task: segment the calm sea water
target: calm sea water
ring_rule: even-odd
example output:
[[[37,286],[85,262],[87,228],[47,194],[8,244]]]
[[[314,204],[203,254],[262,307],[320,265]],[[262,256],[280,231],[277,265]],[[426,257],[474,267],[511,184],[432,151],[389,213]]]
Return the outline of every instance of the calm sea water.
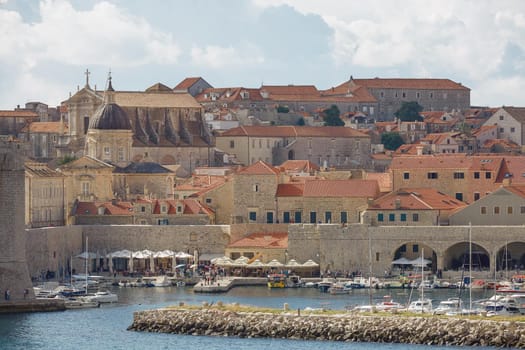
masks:
[[[287,302],[291,309],[310,307],[319,307],[343,310],[345,307],[368,303],[369,295],[366,291],[356,291],[349,295],[341,295],[333,296],[310,288],[272,290],[262,287],[247,287],[235,288],[224,294],[194,294],[190,288],[167,287],[169,288],[114,288],[119,295],[119,303],[114,305],[104,305],[100,308],[49,313],[0,315],[0,349],[172,349],[176,348],[213,350],[218,349],[232,349],[268,350],[268,348],[294,350],[341,349],[368,350],[407,349],[411,350],[426,349],[460,349],[452,347],[436,347],[394,344],[351,343],[304,341],[273,339],[243,339],[228,337],[185,336],[180,335],[131,332],[125,329],[132,323],[133,311],[158,308],[183,302],[190,304],[200,304],[205,301],[230,303],[237,302],[241,304],[281,308]],[[387,294],[396,301],[403,302],[408,299],[410,291],[380,290],[374,293],[373,298],[380,300]],[[440,290],[426,294],[435,300],[439,300],[457,296],[457,291]],[[480,293],[474,297],[484,297]]]

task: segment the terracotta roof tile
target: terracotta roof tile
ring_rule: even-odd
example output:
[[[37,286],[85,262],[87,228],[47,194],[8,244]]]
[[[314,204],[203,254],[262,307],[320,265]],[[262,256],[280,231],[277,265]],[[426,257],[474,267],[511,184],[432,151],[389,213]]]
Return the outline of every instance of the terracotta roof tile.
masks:
[[[278,169],[267,163],[263,161],[259,161],[249,166],[244,168],[237,172],[238,175],[277,175],[281,172]]]
[[[26,110],[16,110],[12,111],[8,110],[0,110],[0,118],[39,118],[38,114],[32,111]]]
[[[280,169],[281,168],[288,172],[300,172],[311,173],[311,172],[320,170],[319,166],[310,161],[306,160],[288,160],[286,161],[280,165]]]
[[[276,195],[278,197],[299,197],[303,196],[304,190],[304,183],[286,183],[284,184],[279,184],[277,188]]]
[[[288,248],[288,232],[264,232],[262,233],[253,233],[232,243],[228,245],[228,248],[250,248],[254,247],[261,248],[267,248],[284,249]]]
[[[470,89],[449,79],[417,78],[418,79],[410,78],[374,78],[372,79],[352,79],[353,83],[358,86],[363,86],[368,88],[383,89],[409,89],[432,90],[470,90]],[[342,84],[348,84],[348,82]]]
[[[33,122],[27,127],[29,128],[29,132],[34,133],[60,133],[61,126],[62,122]],[[65,135],[68,131],[68,127],[67,123],[63,123],[63,132]],[[26,128],[23,129],[27,130]]]
[[[375,200],[372,205],[369,206],[369,210],[445,210],[453,210],[467,206],[467,204],[452,197],[442,193],[432,188],[404,188],[386,195]]]
[[[196,83],[202,77],[188,77],[181,81],[178,85],[174,87],[174,90],[186,90],[188,89]]]

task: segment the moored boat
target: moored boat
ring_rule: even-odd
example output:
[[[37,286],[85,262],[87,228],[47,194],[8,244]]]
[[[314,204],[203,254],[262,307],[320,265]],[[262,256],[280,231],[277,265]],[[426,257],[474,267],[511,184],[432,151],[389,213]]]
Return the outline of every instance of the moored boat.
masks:
[[[267,282],[268,288],[285,288],[286,285],[285,276],[284,274],[271,274],[267,276]]]
[[[101,303],[111,303],[118,302],[118,295],[110,292],[108,291],[99,291],[91,295],[86,296],[86,300],[87,299],[91,301],[95,301]]]

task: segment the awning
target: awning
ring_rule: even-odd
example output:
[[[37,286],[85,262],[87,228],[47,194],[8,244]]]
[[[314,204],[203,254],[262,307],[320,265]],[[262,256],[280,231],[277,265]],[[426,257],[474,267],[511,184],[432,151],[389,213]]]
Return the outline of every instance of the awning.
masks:
[[[210,261],[210,262],[214,259],[215,259],[223,257],[223,254],[204,253],[199,256],[199,261]]]

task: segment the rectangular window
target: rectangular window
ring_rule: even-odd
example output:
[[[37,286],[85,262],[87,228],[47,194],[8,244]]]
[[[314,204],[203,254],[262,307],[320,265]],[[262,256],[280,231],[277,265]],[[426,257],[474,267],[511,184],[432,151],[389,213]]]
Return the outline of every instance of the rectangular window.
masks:
[[[455,198],[458,200],[463,201],[463,193],[455,193]]]
[[[483,207],[480,207],[480,213],[484,215],[487,214],[487,208],[485,206],[481,206]]]
[[[211,204],[212,202],[212,198],[206,198],[205,200],[206,204]]]
[[[507,214],[512,215],[513,213],[513,207],[509,206],[508,208],[507,206]]]
[[[326,211],[328,212],[325,212],[325,223],[331,223],[332,219],[332,213],[330,211]]]
[[[514,133],[515,131],[515,127],[511,127],[510,130],[511,133]]]
[[[499,128],[499,132],[502,133],[504,133],[504,128]]]
[[[383,222],[384,220],[384,215],[383,213],[379,213],[378,212],[377,217],[378,222]]]
[[[235,142],[232,140],[230,140],[229,144],[230,142],[230,148],[235,148]]]
[[[283,222],[286,223],[290,223],[290,212],[286,211],[284,212],[283,213]]]
[[[316,212],[310,212],[310,223],[316,223],[317,219],[316,216]]]
[[[412,247],[412,249],[413,253],[417,253],[419,251],[419,247],[418,244],[414,244]]]
[[[462,172],[454,172],[454,179],[464,179],[464,173]]]
[[[525,206],[520,206],[520,214],[525,214]]]
[[[408,172],[404,172],[403,175],[403,179],[406,180],[410,179],[410,173]]]
[[[252,221],[256,221],[257,217],[257,215],[255,211],[251,211],[250,213],[249,211],[249,220]]]
[[[407,214],[405,213],[401,213],[400,216],[400,221],[402,222],[406,222],[407,220]]]
[[[158,225],[168,225],[168,219],[164,219],[166,218],[162,219],[158,219]]]
[[[500,208],[499,206],[495,206],[493,212],[494,210],[494,214],[500,214]]]
[[[345,223],[349,222],[347,220],[347,212],[341,212],[340,215],[340,221],[341,223]]]
[[[499,120],[504,120],[504,116],[502,115],[500,115],[499,118]]]
[[[254,184],[253,187],[253,192],[259,192],[259,184]]]
[[[395,215],[394,213],[390,213],[389,216],[389,221],[391,222],[395,221]]]
[[[297,223],[301,223],[302,221],[302,215],[301,211],[296,211],[294,215],[294,221]]]
[[[104,149],[104,153],[105,155],[109,155],[110,153],[110,147],[106,146],[102,149]]]
[[[379,261],[380,255],[379,251],[378,253],[377,251],[375,255],[376,257],[376,262]]]
[[[480,177],[480,172],[474,172],[474,179],[479,179]]]
[[[474,201],[476,201],[480,199],[480,194],[479,192],[475,192],[474,195]]]
[[[118,150],[118,160],[120,161],[124,161],[124,149],[123,147],[119,147]]]
[[[266,223],[273,223],[273,221],[274,213],[270,211],[266,213]]]
[[[412,221],[414,222],[418,222],[419,220],[419,215],[418,213],[414,213],[413,215],[412,213]]]
[[[438,177],[438,173],[436,172],[431,172],[427,173],[427,178],[430,179],[437,179]]]
[[[486,180],[487,179],[491,179],[491,172],[486,172],[485,175]]]

